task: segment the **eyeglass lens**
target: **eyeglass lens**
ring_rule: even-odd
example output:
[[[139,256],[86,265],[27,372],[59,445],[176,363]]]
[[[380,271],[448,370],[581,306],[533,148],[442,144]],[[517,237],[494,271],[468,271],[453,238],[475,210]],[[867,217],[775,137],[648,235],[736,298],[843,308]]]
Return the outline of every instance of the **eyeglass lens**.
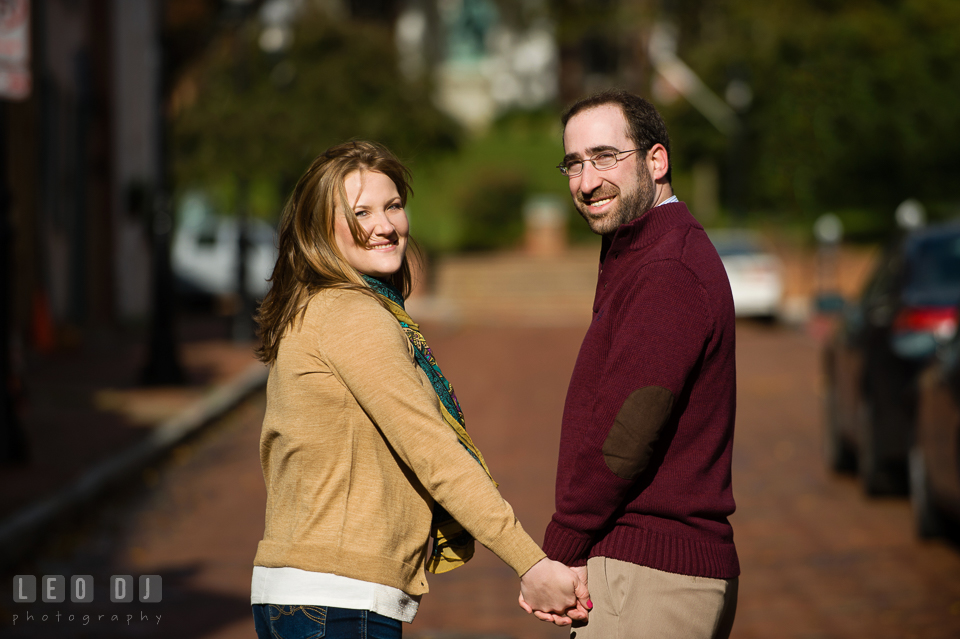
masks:
[[[592,160],[595,166],[600,169],[609,168],[617,164],[617,156],[613,153],[601,153],[594,157]]]
[[[569,176],[577,176],[582,172],[585,162],[592,162],[597,169],[610,169],[618,163],[617,154],[610,152],[605,152],[583,161],[574,161],[567,164],[563,172]]]

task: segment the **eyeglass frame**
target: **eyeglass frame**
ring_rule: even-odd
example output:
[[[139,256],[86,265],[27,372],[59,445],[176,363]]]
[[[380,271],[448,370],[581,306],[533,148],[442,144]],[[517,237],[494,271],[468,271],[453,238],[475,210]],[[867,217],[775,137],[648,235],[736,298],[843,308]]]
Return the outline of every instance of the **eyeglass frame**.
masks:
[[[574,161],[573,164],[579,163],[581,165],[579,172],[573,174],[569,173],[569,167],[562,163],[556,166],[565,177],[578,177],[582,174],[585,164],[589,161],[597,171],[604,171],[612,169],[616,167],[620,160],[624,159],[622,155],[631,153],[644,151],[644,149],[637,148],[635,149],[620,151],[604,151],[592,157]],[[596,163],[597,158],[605,155],[609,155],[613,157],[614,161],[612,165],[605,167],[599,167]]]

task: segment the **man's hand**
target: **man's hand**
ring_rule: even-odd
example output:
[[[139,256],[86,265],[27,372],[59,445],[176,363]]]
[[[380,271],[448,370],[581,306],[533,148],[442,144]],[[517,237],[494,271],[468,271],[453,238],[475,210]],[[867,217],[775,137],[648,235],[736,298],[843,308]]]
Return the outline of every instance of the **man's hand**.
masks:
[[[585,620],[592,605],[590,601],[586,583],[586,567],[570,568],[560,563],[545,558],[536,564],[521,578],[521,592],[519,598],[519,604],[526,612],[534,614],[537,618],[561,626],[569,625],[575,620]]]
[[[570,567],[570,570],[574,572],[577,576],[583,587],[585,591],[588,589],[587,565],[582,566]]]

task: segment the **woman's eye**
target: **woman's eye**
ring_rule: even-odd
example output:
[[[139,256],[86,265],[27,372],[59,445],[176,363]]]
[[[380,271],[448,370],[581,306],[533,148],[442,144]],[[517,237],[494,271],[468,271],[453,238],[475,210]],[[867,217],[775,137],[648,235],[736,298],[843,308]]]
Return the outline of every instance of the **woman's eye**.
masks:
[[[362,217],[368,214],[369,213],[365,210],[359,210],[354,212],[357,217]]]

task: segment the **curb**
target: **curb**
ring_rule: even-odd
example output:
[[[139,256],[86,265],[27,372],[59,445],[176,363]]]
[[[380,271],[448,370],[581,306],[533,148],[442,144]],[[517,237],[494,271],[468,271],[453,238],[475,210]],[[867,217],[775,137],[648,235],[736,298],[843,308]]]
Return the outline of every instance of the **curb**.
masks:
[[[153,429],[145,439],[90,468],[64,489],[22,509],[0,522],[0,562],[7,564],[18,559],[18,555],[37,538],[37,533],[66,514],[91,501],[111,486],[128,477],[148,464],[176,445],[237,405],[246,397],[266,384],[269,369],[261,363],[257,362],[229,381],[215,388],[207,395],[173,417],[166,420]]]

